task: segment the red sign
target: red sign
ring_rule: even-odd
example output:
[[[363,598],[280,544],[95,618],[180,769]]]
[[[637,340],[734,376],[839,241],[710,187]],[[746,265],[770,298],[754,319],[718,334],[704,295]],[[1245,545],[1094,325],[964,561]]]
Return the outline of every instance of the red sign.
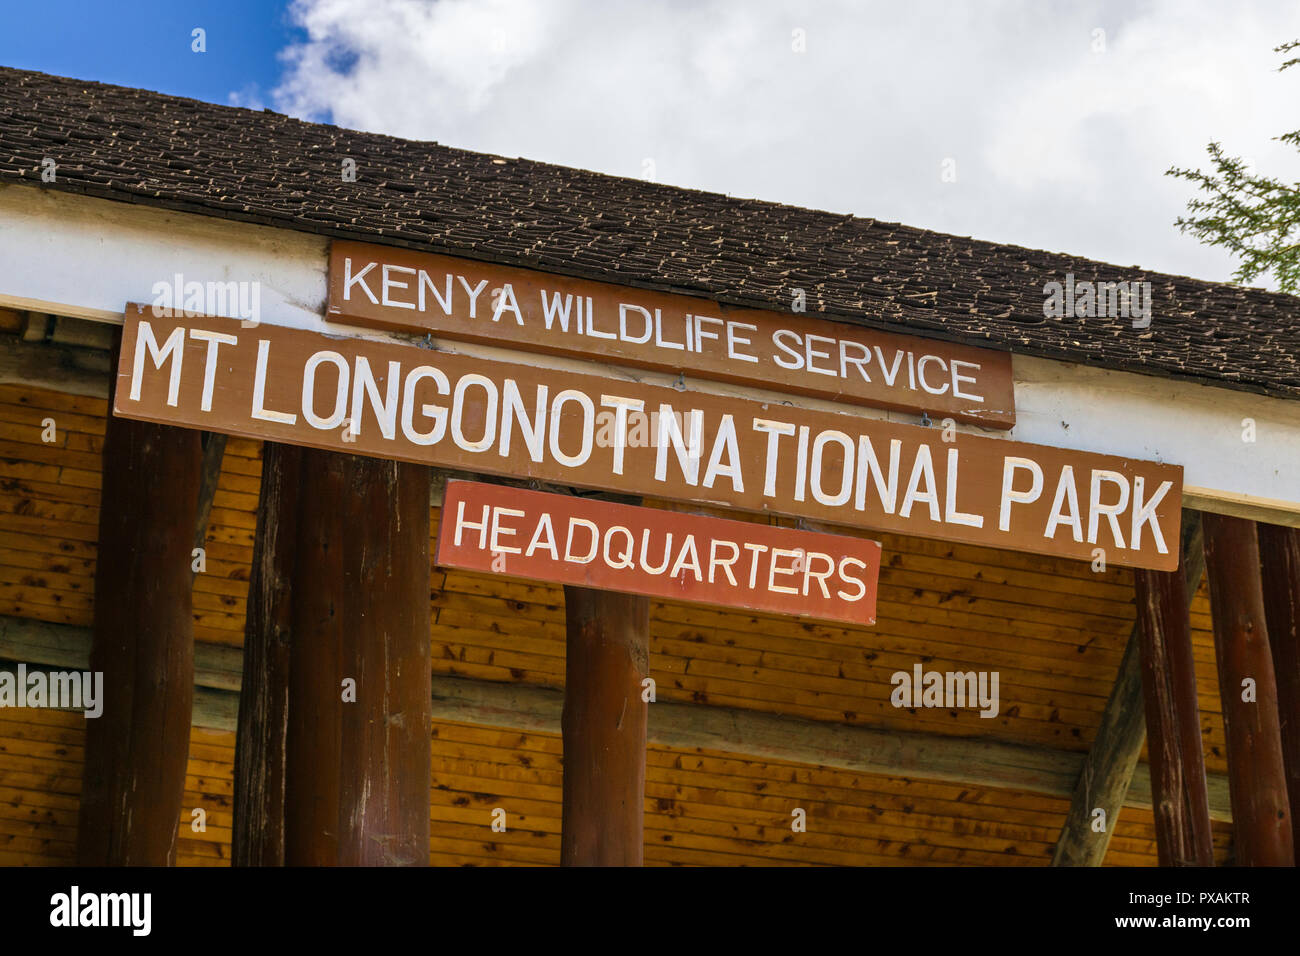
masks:
[[[466,481],[449,481],[444,495],[436,565],[530,580],[638,594],[665,599],[783,614],[861,625],[874,624],[881,546],[869,539],[785,528]]]

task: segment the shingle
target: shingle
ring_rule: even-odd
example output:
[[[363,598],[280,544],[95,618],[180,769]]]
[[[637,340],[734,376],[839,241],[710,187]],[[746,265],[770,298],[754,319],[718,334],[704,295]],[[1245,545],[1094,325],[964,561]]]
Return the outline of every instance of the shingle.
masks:
[[[217,105],[150,92],[0,67],[0,180],[286,228],[547,269],[555,272],[708,296],[719,301],[787,312],[797,287],[805,292],[807,310],[839,321],[1115,369],[1191,380],[1291,398],[1300,398],[1300,298],[1122,267],[1065,255],[935,233],[898,224],[717,194],[300,121],[280,114]],[[1152,325],[1133,330],[1128,320],[1043,317],[1044,285],[1069,273],[1079,281],[1149,281],[1152,288]],[[48,155],[59,164],[56,183],[40,184],[41,160]],[[340,172],[347,157],[357,162],[356,182],[344,182]]]

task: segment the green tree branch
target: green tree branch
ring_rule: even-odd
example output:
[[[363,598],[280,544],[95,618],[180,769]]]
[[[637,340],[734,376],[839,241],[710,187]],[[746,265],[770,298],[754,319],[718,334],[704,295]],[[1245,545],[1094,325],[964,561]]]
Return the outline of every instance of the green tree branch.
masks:
[[[1273,274],[1282,292],[1300,292],[1300,183],[1285,183],[1275,178],[1256,174],[1241,158],[1227,155],[1218,141],[1206,146],[1214,171],[1172,168],[1165,173],[1194,184],[1205,196],[1188,199],[1188,215],[1179,217],[1174,223],[1183,233],[1191,233],[1203,243],[1228,249],[1240,262],[1233,279],[1246,284],[1263,275]],[[1274,138],[1300,150],[1300,129]],[[1293,40],[1273,49],[1285,55],[1300,49],[1300,40]],[[1300,56],[1284,60],[1278,72],[1300,64]]]

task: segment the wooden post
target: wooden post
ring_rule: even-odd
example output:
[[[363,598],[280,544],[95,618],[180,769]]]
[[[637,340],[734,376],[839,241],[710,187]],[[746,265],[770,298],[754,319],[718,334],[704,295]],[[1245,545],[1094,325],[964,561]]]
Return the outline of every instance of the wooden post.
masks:
[[[1146,726],[1144,714],[1139,626],[1135,621],[1093,743],[1078,777],[1066,819],[1054,850],[1052,866],[1101,866],[1121,810],[1125,803],[1145,738]],[[1204,557],[1200,513],[1185,509],[1181,516],[1180,568],[1184,576],[1185,595],[1194,595],[1204,573]],[[1095,809],[1104,810],[1106,825],[1103,832],[1093,831]]]
[[[1163,866],[1214,866],[1212,834],[1192,646],[1184,567],[1172,572],[1138,570],[1135,574],[1136,603],[1152,792],[1159,863]]]
[[[430,483],[428,467],[310,450],[302,452],[297,542],[293,573],[288,727],[286,739],[285,858],[288,865],[427,865],[429,860],[431,749]]]
[[[1294,865],[1295,855],[1278,714],[1276,683],[1265,618],[1257,533],[1254,521],[1209,513],[1204,516],[1206,553],[1220,689],[1225,725],[1237,863],[1253,866]],[[1246,681],[1253,682],[1253,693],[1247,696]]]
[[[228,436],[220,433],[201,433],[201,444],[203,455],[200,486],[196,514],[195,548],[205,548],[207,527],[219,480]]]
[[[187,766],[193,692],[192,554],[201,476],[202,452],[198,431],[121,419],[109,413],[105,427],[90,671],[103,673],[103,714],[86,722],[83,782],[78,820],[77,860],[80,865],[174,865]],[[113,350],[114,368],[120,343]]]
[[[1287,779],[1296,858],[1300,860],[1300,800],[1300,529],[1260,523],[1258,529],[1265,612],[1276,677],[1280,728]]]
[[[232,864],[238,866],[275,866],[284,864],[285,752],[288,723],[288,700],[292,603],[290,599],[301,474],[302,451],[298,447],[267,442],[263,445],[260,490],[247,609],[235,754]]]
[[[649,600],[644,597],[573,587],[565,587],[567,632],[565,693],[561,724],[563,739],[562,865],[642,866],[644,849],[643,821],[648,704],[643,698],[642,680],[648,675]]]

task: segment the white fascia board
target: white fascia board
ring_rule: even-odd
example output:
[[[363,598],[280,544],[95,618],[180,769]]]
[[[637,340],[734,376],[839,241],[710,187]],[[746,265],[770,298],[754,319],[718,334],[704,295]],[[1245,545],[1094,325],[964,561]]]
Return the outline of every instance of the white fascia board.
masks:
[[[1008,435],[1018,440],[1184,465],[1184,504],[1204,510],[1270,519],[1254,512],[1286,512],[1299,516],[1292,521],[1277,515],[1277,523],[1300,524],[1300,402],[1163,378],[1094,368],[1018,355],[1013,360],[1018,424]]]
[[[242,281],[259,282],[261,321],[295,327],[318,328],[326,299],[325,269],[328,241],[324,237],[28,187],[0,185],[0,306],[120,323],[126,302],[152,302],[155,282],[173,283],[178,273],[187,281],[214,282]]]
[[[260,283],[261,322],[295,328],[401,339],[368,330],[349,330],[324,320],[328,239],[314,235],[20,186],[0,186],[0,306],[119,323],[127,301],[152,302],[154,284],[182,275],[186,281],[254,281]],[[959,430],[1041,444],[1183,465],[1186,506],[1300,526],[1300,402],[1174,380],[1018,355],[1013,358],[1018,425],[1008,433],[959,425]],[[917,416],[869,410],[751,388],[694,380],[693,388],[915,424]],[[591,367],[575,360],[446,343],[448,349],[580,371]],[[672,382],[671,378],[624,368],[601,367],[613,377]]]

